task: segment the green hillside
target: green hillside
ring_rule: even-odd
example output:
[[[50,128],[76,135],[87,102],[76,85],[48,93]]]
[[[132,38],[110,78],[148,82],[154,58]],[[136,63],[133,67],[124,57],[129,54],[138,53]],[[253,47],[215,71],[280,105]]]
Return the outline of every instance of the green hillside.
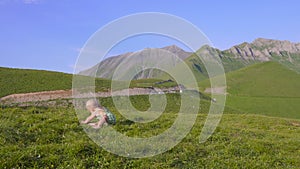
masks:
[[[0,168],[198,168],[300,168],[300,131],[299,129],[300,121],[296,120],[268,117],[256,115],[237,114],[227,108],[220,124],[212,136],[208,141],[202,144],[199,143],[199,136],[207,115],[209,102],[202,101],[201,108],[195,124],[189,134],[176,146],[172,149],[162,154],[149,158],[136,159],[120,157],[109,153],[95,144],[92,140],[87,137],[79,123],[73,108],[40,108],[36,107],[18,108],[0,108],[0,142],[1,146],[0,153]],[[179,95],[175,94],[170,94],[166,96],[170,101],[167,106],[166,110],[159,118],[152,122],[148,123],[135,123],[126,119],[119,114],[114,107],[111,98],[101,99],[101,103],[117,115],[118,122],[113,128],[131,137],[147,137],[159,134],[167,129],[175,120],[180,103]],[[147,96],[133,96],[133,104],[139,109],[144,109],[149,105],[143,97]]]
[[[226,76],[227,78],[227,83],[229,87],[228,91],[231,95],[240,96],[247,96],[270,97],[300,97],[300,74],[294,71],[290,70],[284,66],[276,62],[265,62],[257,64],[242,69],[235,72],[228,73]]]
[[[73,75],[59,72],[40,70],[22,69],[6,68],[0,67],[0,86],[1,84],[0,93],[0,97],[2,97],[10,94],[23,93],[35,92],[57,90],[66,90],[72,88],[72,81]],[[136,87],[156,87],[160,88],[167,87],[171,87],[177,85],[175,82],[169,82],[157,84],[156,82],[161,82],[161,79],[140,79],[131,81],[130,86],[131,88]],[[105,91],[109,89],[112,81],[106,79],[96,78],[95,81],[95,91]],[[82,76],[83,79],[82,84],[84,81],[91,80],[90,77]],[[117,82],[122,86],[123,82]]]
[[[290,70],[286,67],[276,62],[263,62],[236,71],[230,72],[226,74],[227,82],[227,93],[228,91],[226,105],[230,107],[246,113],[250,113],[267,115],[281,117],[296,118],[300,119],[300,76],[297,72]],[[209,87],[209,81],[208,80],[199,83],[200,89],[202,91],[207,87]]]
[[[190,133],[174,148],[162,154],[149,158],[136,159],[120,157],[109,153],[95,144],[84,132],[78,121],[89,113],[85,112],[77,117],[72,106],[68,107],[4,107],[0,107],[0,157],[0,168],[300,168],[300,127],[300,106],[299,85],[300,79],[298,74],[275,62],[265,62],[227,73],[228,93],[225,111],[220,124],[213,135],[203,144],[199,144],[199,135],[206,119],[210,104],[208,100],[202,99],[198,117]],[[32,70],[1,68],[1,84],[6,90],[1,89],[1,96],[13,93],[65,89],[71,89],[72,75],[56,72]],[[164,112],[159,118],[149,123],[135,123],[123,117],[116,109],[111,98],[102,98],[100,101],[102,105],[109,108],[117,117],[118,121],[114,128],[118,131],[132,137],[147,137],[156,135],[164,131],[172,125],[177,116],[181,101],[179,94],[167,94],[168,103]],[[175,85],[175,81],[158,84],[159,79],[143,79],[130,82],[132,87],[167,87]],[[130,96],[133,106],[142,111],[150,107],[148,96]],[[96,79],[96,90],[105,90],[109,88],[110,80]],[[202,91],[209,86],[209,80],[199,82]]]
[[[39,70],[22,69],[2,68],[1,66],[0,71],[0,86],[1,84],[0,93],[0,97],[2,97],[10,94],[19,93],[24,93],[42,91],[71,89],[72,83],[72,75],[58,72]]]

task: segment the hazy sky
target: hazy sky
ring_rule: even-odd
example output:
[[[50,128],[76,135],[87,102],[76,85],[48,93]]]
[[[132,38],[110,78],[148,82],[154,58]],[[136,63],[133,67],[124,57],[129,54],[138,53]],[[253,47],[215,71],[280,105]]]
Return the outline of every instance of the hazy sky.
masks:
[[[0,66],[5,67],[10,67],[40,69],[69,72],[73,72],[73,66],[75,63],[80,49],[94,32],[106,24],[120,17],[139,12],[160,12],[172,14],[183,18],[189,21],[202,30],[217,48],[221,49],[225,49],[245,41],[250,42],[259,37],[300,42],[300,1],[296,0],[262,0],[240,1],[224,1],[208,0],[204,1],[196,0],[120,0],[53,0],[0,0],[0,53],[1,59]],[[165,40],[157,41],[157,39],[150,41],[141,38],[137,38],[115,48],[111,54],[116,54],[143,49],[146,47],[161,47],[171,45],[176,42]]]

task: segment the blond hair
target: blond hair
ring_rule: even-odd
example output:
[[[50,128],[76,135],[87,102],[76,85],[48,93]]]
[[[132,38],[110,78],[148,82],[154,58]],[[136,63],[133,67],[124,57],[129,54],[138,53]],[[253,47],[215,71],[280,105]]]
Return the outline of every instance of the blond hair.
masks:
[[[86,102],[86,107],[97,108],[102,108],[102,107],[96,99],[91,99]]]

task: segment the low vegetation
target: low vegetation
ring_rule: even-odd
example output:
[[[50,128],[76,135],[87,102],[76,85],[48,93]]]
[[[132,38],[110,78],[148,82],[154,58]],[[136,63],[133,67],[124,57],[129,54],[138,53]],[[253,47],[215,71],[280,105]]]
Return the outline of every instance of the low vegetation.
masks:
[[[241,112],[253,114],[258,114],[265,115],[288,118],[295,118],[300,119],[300,114],[299,112],[300,108],[299,104],[300,98],[300,76],[297,72],[293,71],[282,65],[276,62],[264,62],[262,63],[258,63],[236,71],[230,72],[226,74],[227,86],[227,96],[226,105]],[[206,87],[210,87],[209,80],[206,80],[199,83],[200,90],[204,91]]]
[[[39,70],[20,69],[4,68],[0,68],[0,82],[1,86],[0,91],[0,97],[2,97],[10,94],[21,93],[36,92],[40,91],[61,90],[71,89],[72,83],[72,75],[58,72],[45,71]]]
[[[0,97],[2,97],[11,94],[24,93],[45,91],[60,90],[71,90],[72,86],[73,75],[59,72],[55,72],[40,70],[21,69],[3,68],[0,67],[0,82],[1,86],[0,91]],[[161,88],[168,87],[172,87],[178,85],[174,82],[167,82],[158,84],[157,82],[161,82],[161,79],[142,79],[140,80],[132,80],[129,87],[133,88],[136,87],[156,87]],[[82,77],[82,79],[91,81],[95,81],[95,91],[106,91],[110,89],[111,85],[111,81],[106,79],[96,78],[96,79],[89,77]],[[121,88],[125,88],[123,87],[124,82],[116,82],[120,84]],[[80,81],[80,83],[84,83],[84,80]]]
[[[300,168],[300,162],[300,121],[296,120],[245,114],[239,113],[233,110],[226,108],[220,124],[214,134],[210,137],[208,141],[202,144],[199,143],[199,136],[207,115],[209,105],[208,101],[203,100],[201,103],[201,108],[195,124],[190,133],[176,146],[172,149],[162,154],[148,158],[136,159],[121,157],[107,152],[102,148],[97,146],[84,132],[72,107],[26,107],[20,108],[12,107],[0,108],[0,115],[1,122],[0,131],[1,133],[0,140],[1,147],[0,152],[0,168],[120,168],[238,168]],[[118,121],[114,128],[120,132],[129,136],[135,136],[139,137],[156,135],[162,132],[172,124],[177,116],[177,112],[180,104],[180,99],[178,94],[168,94],[167,97],[170,100],[164,113],[156,120],[150,123],[135,123],[121,116],[114,107],[111,98],[101,99],[101,103],[112,110],[116,114]],[[141,110],[145,110],[150,106],[145,96],[133,96],[131,99],[135,107]]]
[[[196,122],[188,135],[174,148],[162,154],[153,157],[137,159],[121,157],[110,153],[98,146],[85,134],[83,127],[79,125],[79,120],[89,115],[86,111],[79,115],[75,113],[71,100],[57,100],[36,104],[41,106],[28,106],[22,107],[16,106],[0,106],[0,157],[0,168],[300,168],[300,121],[299,106],[300,96],[299,89],[300,79],[299,74],[275,62],[266,62],[253,65],[227,74],[228,93],[225,110],[221,121],[213,135],[205,143],[199,144],[199,136],[209,110],[210,98],[201,94],[201,106]],[[54,90],[66,90],[72,88],[72,75],[68,74],[46,71],[0,68],[0,97],[10,94]],[[168,103],[165,110],[160,117],[150,123],[137,123],[123,117],[114,106],[111,97],[100,99],[101,104],[110,109],[117,117],[117,124],[112,128],[130,137],[148,137],[158,135],[170,127],[178,116],[178,112],[181,102],[180,94],[167,94]],[[177,85],[175,82],[156,79],[131,80],[130,87],[171,87]],[[150,107],[149,96],[130,96],[130,101],[137,110],[145,111]],[[110,87],[112,81],[101,79],[95,79],[96,91],[107,91]],[[204,80],[199,83],[200,91],[204,91],[209,85],[209,81],[204,79],[204,75],[196,78]]]

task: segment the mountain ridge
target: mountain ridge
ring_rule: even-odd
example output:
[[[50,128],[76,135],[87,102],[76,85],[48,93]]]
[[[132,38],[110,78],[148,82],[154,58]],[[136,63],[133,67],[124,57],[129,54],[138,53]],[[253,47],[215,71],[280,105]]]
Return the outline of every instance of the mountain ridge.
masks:
[[[228,49],[224,50],[220,50],[216,48],[208,46],[202,46],[197,52],[198,55],[203,56],[212,51],[216,53],[221,60],[224,66],[225,72],[233,71],[252,64],[255,63],[270,61],[276,61],[282,64],[289,66],[289,68],[294,70],[300,73],[300,43],[295,43],[285,40],[277,40],[261,38],[256,38],[252,43],[245,42],[235,45]],[[112,78],[115,68],[126,58],[138,52],[131,52],[116,56],[110,57],[106,59],[92,67],[81,72],[78,74],[89,76],[94,76],[102,78]],[[139,52],[149,49],[161,49],[166,50],[176,55],[181,59],[186,62],[190,62],[189,64],[194,73],[203,75],[196,75],[200,80],[208,76],[205,72],[205,66],[201,63],[202,61],[194,53],[186,51],[175,45],[172,45],[161,48],[148,48],[138,51]],[[138,79],[147,78],[160,78],[165,79],[169,78],[164,73],[157,71],[153,74],[149,74],[149,72],[154,72],[151,70],[145,70],[142,72],[136,72],[142,74],[134,77]]]
[[[285,40],[281,41],[281,40],[266,39],[262,38],[257,38],[251,43],[245,42],[241,44],[237,45],[234,46],[226,50],[224,50],[224,52],[228,52],[233,54],[236,56],[241,56],[242,58],[249,59],[253,59],[257,58],[259,60],[264,61],[268,61],[272,60],[270,59],[274,54],[283,56],[282,51],[286,51],[292,53],[300,53],[300,43],[295,43]]]
[[[94,76],[96,73],[96,77],[107,78],[111,79],[113,75],[114,70],[118,67],[119,63],[120,65],[124,59],[131,55],[136,55],[140,54],[142,55],[145,51],[153,49],[161,49],[169,52],[177,56],[182,60],[184,60],[192,54],[192,52],[188,52],[175,45],[169,45],[171,46],[167,46],[160,48],[146,48],[142,50],[134,52],[129,52],[127,53],[109,57],[92,67],[83,71],[82,71],[77,74],[88,76]],[[141,74],[146,74],[138,79],[149,78],[154,78],[153,76],[149,76],[149,72],[145,73]]]

